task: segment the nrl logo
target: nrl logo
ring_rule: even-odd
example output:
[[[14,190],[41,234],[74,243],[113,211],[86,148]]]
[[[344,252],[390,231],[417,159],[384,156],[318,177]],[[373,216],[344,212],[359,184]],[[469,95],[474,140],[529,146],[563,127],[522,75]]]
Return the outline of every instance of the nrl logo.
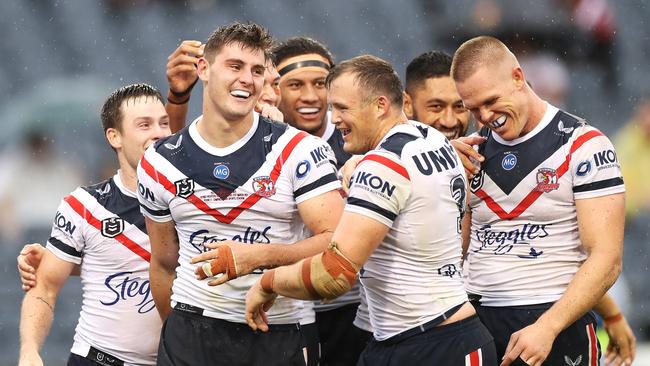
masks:
[[[478,190],[482,188],[483,183],[484,179],[484,170],[480,170],[478,174],[473,177],[470,183],[470,191],[473,193],[477,192]]]
[[[180,180],[179,180],[174,183],[176,190],[176,196],[178,196],[182,198],[187,198],[193,194],[194,192],[195,185],[194,181],[190,178],[185,178]]]
[[[102,236],[109,238],[114,238],[123,232],[125,227],[124,220],[118,217],[111,217],[101,221],[101,232]]]

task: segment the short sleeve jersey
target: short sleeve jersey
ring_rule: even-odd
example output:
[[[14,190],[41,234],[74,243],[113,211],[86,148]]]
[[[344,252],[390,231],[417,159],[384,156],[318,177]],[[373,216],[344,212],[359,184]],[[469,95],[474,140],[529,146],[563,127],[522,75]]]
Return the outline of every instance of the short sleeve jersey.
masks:
[[[48,240],[46,248],[63,261],[81,265],[82,306],[71,352],[86,357],[91,346],[121,359],[127,365],[155,364],[161,321],[152,298],[149,283],[150,244],[135,192],[129,191],[122,183],[118,173],[110,179],[92,186],[78,188],[62,200],[55,215],[51,236]]]
[[[251,129],[238,141],[226,148],[214,148],[202,138],[197,129],[201,117],[175,135],[161,140],[147,150],[138,168],[138,178],[141,186],[139,197],[143,214],[155,221],[164,222],[174,220],[179,240],[179,262],[172,290],[172,303],[180,302],[202,308],[211,316],[233,322],[244,323],[245,295],[247,291],[260,277],[261,269],[216,287],[208,286],[206,280],[200,281],[195,278],[195,265],[190,264],[190,258],[208,250],[203,244],[227,240],[233,240],[248,244],[281,243],[293,243],[304,238],[305,226],[299,215],[297,204],[327,192],[341,188],[332,163],[334,159],[325,141],[289,126],[274,122],[255,114]],[[277,324],[298,323],[303,301],[279,297],[269,314],[269,322]]]
[[[510,306],[546,303],[558,300],[586,258],[586,254],[580,242],[576,210],[576,200],[603,196],[624,192],[624,184],[614,148],[609,139],[598,130],[579,118],[548,105],[542,121],[529,133],[512,141],[506,141],[484,128],[480,133],[488,138],[479,150],[485,157],[480,173],[470,182],[470,207],[472,216],[470,245],[466,266],[467,287],[469,292],[481,296],[481,304],[488,306]]]
[[[389,232],[364,265],[359,275],[366,294],[372,327],[376,339],[383,340],[434,319],[449,309],[466,301],[467,297],[460,272],[461,247],[460,222],[466,202],[466,180],[461,162],[448,140],[438,131],[420,123],[411,121],[391,129],[376,149],[367,153],[357,167],[351,179],[349,195],[345,210],[369,217],[389,227]]]

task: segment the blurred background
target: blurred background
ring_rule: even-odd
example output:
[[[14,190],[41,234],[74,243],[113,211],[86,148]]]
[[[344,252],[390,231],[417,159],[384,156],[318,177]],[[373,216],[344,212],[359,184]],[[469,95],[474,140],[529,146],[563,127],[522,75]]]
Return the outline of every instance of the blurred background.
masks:
[[[650,190],[645,187],[650,178],[650,7],[649,0],[402,0],[331,0],[318,2],[298,0],[107,0],[99,1],[65,0],[55,1],[17,0],[0,2],[0,47],[2,54],[0,68],[0,142],[0,310],[0,365],[15,364],[17,358],[19,313],[22,296],[14,260],[24,242],[45,242],[59,200],[80,184],[90,184],[115,173],[114,156],[103,137],[98,114],[103,101],[114,88],[131,82],[147,82],[166,91],[165,65],[168,56],[184,38],[204,41],[214,28],[234,20],[251,21],[265,25],[279,39],[300,35],[312,36],[328,44],[338,61],[364,53],[377,55],[393,63],[402,76],[410,59],[433,48],[451,53],[465,40],[480,33],[494,35],[505,41],[517,55],[534,89],[552,103],[584,118],[610,136],[615,143],[624,172],[628,195],[628,211],[623,274],[613,290],[640,341],[650,342],[650,297],[649,274]],[[67,358],[80,306],[80,282],[72,278],[58,298],[54,324],[42,352],[47,365],[64,365]],[[190,119],[201,113],[201,102],[197,90],[191,103]],[[642,345],[637,365],[650,365],[648,345]]]

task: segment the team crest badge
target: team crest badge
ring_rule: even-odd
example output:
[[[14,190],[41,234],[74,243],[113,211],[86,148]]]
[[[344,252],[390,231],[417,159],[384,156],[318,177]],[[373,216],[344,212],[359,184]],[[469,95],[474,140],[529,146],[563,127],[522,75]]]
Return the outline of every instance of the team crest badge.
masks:
[[[252,186],[255,193],[256,194],[263,197],[269,197],[275,194],[276,192],[274,183],[269,176],[261,176],[253,178]]]
[[[189,178],[185,178],[175,182],[174,184],[176,189],[176,196],[178,196],[182,198],[187,198],[193,194],[194,192],[195,185],[193,180]]]
[[[558,177],[555,169],[547,168],[539,168],[536,175],[537,185],[535,189],[537,191],[543,192],[547,193],[551,191],[559,188]]]
[[[102,236],[109,238],[113,238],[117,236],[123,232],[125,227],[124,220],[118,217],[111,217],[101,221],[101,232]]]
[[[484,179],[484,171],[480,169],[479,173],[474,176],[470,182],[470,191],[473,193],[477,192],[482,187]]]

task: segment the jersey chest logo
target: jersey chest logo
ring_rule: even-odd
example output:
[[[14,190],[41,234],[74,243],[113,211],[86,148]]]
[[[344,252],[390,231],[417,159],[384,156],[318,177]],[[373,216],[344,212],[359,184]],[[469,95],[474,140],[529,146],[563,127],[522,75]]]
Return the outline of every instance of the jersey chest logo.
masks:
[[[124,220],[118,217],[111,217],[101,221],[101,232],[102,236],[109,238],[114,238],[122,233],[125,229],[125,225]]]
[[[187,198],[191,196],[194,192],[195,185],[194,181],[190,178],[186,178],[179,180],[174,183],[176,190],[176,195],[182,198]]]
[[[263,197],[270,197],[276,193],[274,181],[268,176],[260,176],[253,178],[252,186],[255,193],[256,194]]]
[[[539,168],[536,175],[537,185],[535,190],[543,192],[548,193],[553,190],[559,189],[558,176],[555,169],[547,168]]]

